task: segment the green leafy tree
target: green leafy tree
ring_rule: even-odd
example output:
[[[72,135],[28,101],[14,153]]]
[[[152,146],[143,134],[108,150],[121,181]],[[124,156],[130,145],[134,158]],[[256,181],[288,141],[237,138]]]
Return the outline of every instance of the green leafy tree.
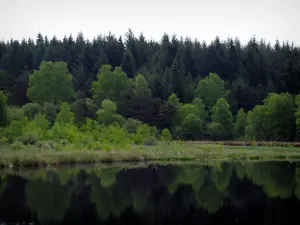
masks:
[[[225,83],[222,79],[221,81],[220,77],[217,74],[211,73],[203,79],[199,81],[195,92],[196,96],[200,97],[203,101],[203,102],[208,109],[210,109],[215,105],[218,100],[218,99],[226,97],[227,93],[226,94]]]
[[[294,100],[291,94],[287,93],[279,93],[281,94],[274,93],[270,93],[266,99],[264,99],[264,104],[267,121],[267,130],[269,134],[269,140],[284,140],[289,141],[293,140],[295,131],[294,123],[295,119],[295,111]]]
[[[161,133],[160,139],[163,141],[167,142],[168,143],[172,140],[172,136],[169,130],[165,128],[165,129],[162,130]]]
[[[203,103],[202,99],[201,99],[198,97],[194,99],[192,104],[196,107],[198,111],[197,114],[197,115],[200,119],[205,120],[207,119],[207,113],[205,109],[205,105]]]
[[[63,102],[60,107],[60,111],[57,115],[56,120],[55,122],[61,124],[73,124],[75,120],[74,114],[75,113],[71,112],[69,104],[67,102]]]
[[[296,112],[295,110],[296,124],[296,139],[299,140],[300,140],[300,95],[297,95],[295,98]]]
[[[226,131],[224,127],[221,123],[215,122],[213,122],[208,125],[208,133],[213,140],[221,139],[226,135]]]
[[[204,133],[203,122],[200,118],[193,114],[188,114],[183,121],[181,126],[183,130],[185,138],[195,140],[200,139],[202,138]]]
[[[40,66],[39,70],[35,70],[32,75],[29,76],[29,87],[27,90],[27,95],[30,100],[34,102],[41,103],[48,102],[59,103],[63,101],[68,101],[74,98],[75,94],[72,85],[72,75],[68,71],[66,62],[47,62],[43,61]]]
[[[99,70],[97,77],[97,80],[92,83],[92,88],[93,98],[96,103],[100,105],[105,98],[106,98],[110,99],[114,101],[120,98],[122,92],[127,88],[128,84],[128,78],[126,74],[124,73],[120,67],[116,67],[112,72],[112,70],[111,66],[107,64],[104,65],[103,64]]]
[[[253,110],[249,111],[247,115],[247,125],[245,131],[245,135],[246,139],[251,140],[266,140],[267,138],[267,132],[266,125],[267,121],[265,117],[265,110],[264,106],[260,105],[258,105],[254,107]]]
[[[124,124],[125,120],[122,116],[116,113],[115,113],[117,109],[116,103],[108,99],[105,99],[102,103],[102,108],[97,111],[97,120],[99,123],[107,126],[115,123],[121,126]]]
[[[157,140],[155,130],[151,129],[150,125],[144,124],[140,126],[139,126],[137,130],[136,135],[134,137],[134,141],[136,144],[140,144],[151,145],[155,144]]]
[[[236,115],[235,128],[235,136],[239,138],[245,136],[245,129],[247,125],[247,115],[242,107],[238,112],[237,117]]]
[[[142,122],[138,120],[130,118],[128,118],[125,122],[123,126],[123,129],[124,127],[127,131],[127,132],[131,133],[135,133],[137,131],[138,127],[142,125]]]
[[[224,98],[220,98],[213,107],[212,110],[212,122],[218,123],[222,125],[223,129],[221,130],[227,131],[222,134],[220,138],[230,139],[232,137],[233,129],[233,118],[230,109],[229,105],[225,99]]]
[[[109,100],[110,99],[105,99],[102,103],[101,105],[104,111],[105,110],[109,112],[116,112],[117,108],[116,103]]]
[[[172,106],[177,110],[181,108],[179,107],[183,107],[181,106],[184,104],[180,103],[180,99],[178,98],[176,94],[173,93],[169,96],[168,101],[167,103]]]
[[[7,104],[6,106],[7,97],[2,90],[1,92],[0,90],[0,126],[2,126],[6,125],[7,121]]]

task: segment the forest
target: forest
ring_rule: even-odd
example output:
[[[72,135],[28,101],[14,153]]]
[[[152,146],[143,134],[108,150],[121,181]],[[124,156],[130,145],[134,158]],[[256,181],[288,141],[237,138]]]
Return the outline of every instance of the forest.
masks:
[[[218,37],[209,44],[196,40],[164,34],[160,41],[147,40],[141,33],[138,37],[129,29],[124,38],[112,34],[100,35],[92,40],[87,40],[81,32],[76,37],[66,36],[61,40],[38,34],[37,39],[1,41],[0,47],[0,143],[16,143],[16,149],[22,144],[38,144],[45,145],[45,140],[60,141],[61,145],[72,143],[89,148],[102,148],[110,144],[130,145],[131,143],[151,145],[160,140],[168,142],[173,139],[182,140],[253,140],[276,141],[296,141],[300,139],[300,48],[288,43],[278,41],[273,45],[262,40],[256,40],[254,36],[244,45],[236,38],[222,41]]]

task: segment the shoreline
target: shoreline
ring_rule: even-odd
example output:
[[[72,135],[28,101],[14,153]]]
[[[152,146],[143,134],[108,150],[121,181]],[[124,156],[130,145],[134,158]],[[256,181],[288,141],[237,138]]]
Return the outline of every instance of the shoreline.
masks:
[[[24,150],[16,151],[10,150],[9,145],[5,146],[0,146],[0,168],[11,167],[33,167],[35,168],[48,166],[89,165],[102,163],[111,164],[123,163],[176,162],[226,161],[231,160],[247,161],[264,160],[296,160],[300,159],[300,148],[294,147],[263,146],[235,146],[212,144],[200,144],[196,142],[191,143],[187,142],[180,144],[173,142],[170,144],[161,144],[150,146],[133,146],[126,150],[111,150],[107,151],[103,150],[64,150],[56,151],[52,149],[43,150],[35,146],[25,146]]]

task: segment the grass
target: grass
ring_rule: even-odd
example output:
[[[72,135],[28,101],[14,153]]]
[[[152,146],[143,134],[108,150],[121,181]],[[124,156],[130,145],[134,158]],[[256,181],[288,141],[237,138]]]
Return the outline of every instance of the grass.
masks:
[[[8,145],[0,145],[0,166],[3,167],[11,166],[16,167],[20,166],[24,167],[26,166],[35,167],[47,165],[61,165],[65,164],[69,165],[99,163],[134,162],[139,162],[158,161],[162,162],[187,161],[238,160],[291,160],[300,159],[300,148],[288,146],[290,147],[266,146],[233,146],[209,143],[209,144],[198,142],[188,142],[180,143],[175,141],[167,145],[161,142],[153,146],[138,146],[134,145],[128,150],[111,150],[107,151],[101,150],[62,150],[58,151],[53,149],[42,149],[36,146],[27,145],[23,150],[13,150],[12,146]]]

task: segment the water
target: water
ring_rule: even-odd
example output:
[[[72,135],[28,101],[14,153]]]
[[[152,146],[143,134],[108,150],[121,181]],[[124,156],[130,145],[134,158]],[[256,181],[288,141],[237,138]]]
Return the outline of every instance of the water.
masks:
[[[167,165],[163,166],[153,165],[118,166],[108,165],[95,168],[45,168],[37,170],[1,171],[0,194],[0,221],[4,224],[90,224],[126,224],[130,225],[139,224],[220,224],[291,224],[298,221],[300,209],[300,163],[280,162],[257,162],[253,163],[215,163],[215,165]]]

